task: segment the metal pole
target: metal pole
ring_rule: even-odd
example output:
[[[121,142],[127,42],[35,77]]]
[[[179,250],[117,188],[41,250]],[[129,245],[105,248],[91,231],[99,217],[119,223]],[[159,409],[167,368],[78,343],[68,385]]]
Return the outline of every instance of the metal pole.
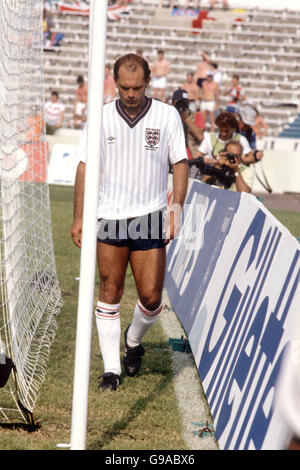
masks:
[[[96,259],[96,239],[98,191],[100,175],[100,158],[104,81],[106,50],[107,8],[107,0],[91,0],[90,5],[89,64],[88,93],[88,110],[87,157],[86,166],[83,219],[80,276],[77,317],[77,325],[75,359],[71,437],[71,450],[85,450],[86,436],[90,363],[90,355],[94,298],[94,294]]]

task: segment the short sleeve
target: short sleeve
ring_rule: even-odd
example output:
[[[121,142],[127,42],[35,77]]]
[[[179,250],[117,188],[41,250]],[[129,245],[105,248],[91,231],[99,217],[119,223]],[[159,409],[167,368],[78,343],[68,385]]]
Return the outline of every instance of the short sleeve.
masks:
[[[247,139],[243,136],[241,136],[240,139],[240,144],[242,145],[243,149],[243,155],[246,155],[250,153],[252,149],[251,148],[249,144]]]
[[[206,133],[203,140],[200,145],[199,148],[200,153],[208,157],[212,157],[212,150],[211,146],[210,135]]]
[[[169,156],[171,164],[174,164],[180,161],[180,160],[187,159],[187,152],[186,148],[184,131],[181,119],[179,114],[176,108],[170,106],[170,118],[168,124],[168,134]]]

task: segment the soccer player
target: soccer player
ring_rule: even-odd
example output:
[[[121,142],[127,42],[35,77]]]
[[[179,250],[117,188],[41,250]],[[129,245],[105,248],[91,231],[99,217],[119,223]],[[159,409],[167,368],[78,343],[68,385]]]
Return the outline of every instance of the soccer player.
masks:
[[[116,390],[120,382],[121,372],[120,349],[120,337],[121,333],[119,308],[124,288],[125,275],[129,263],[135,280],[138,294],[132,322],[125,331],[125,352],[123,363],[126,375],[135,376],[139,371],[144,350],[141,340],[150,327],[157,321],[162,308],[161,302],[166,262],[166,244],[175,237],[180,227],[181,213],[187,190],[188,173],[184,132],[179,114],[174,107],[148,97],[144,94],[150,83],[150,69],[147,61],[136,54],[127,54],[116,61],[114,68],[114,78],[119,94],[119,99],[104,105],[101,154],[101,166],[98,210],[97,259],[100,278],[99,299],[95,313],[100,346],[104,364],[104,372],[99,388],[103,390]],[[75,180],[74,217],[71,233],[74,243],[80,248],[81,242],[87,124],[78,147],[80,159]],[[167,202],[168,158],[173,166],[173,201],[163,222]]]

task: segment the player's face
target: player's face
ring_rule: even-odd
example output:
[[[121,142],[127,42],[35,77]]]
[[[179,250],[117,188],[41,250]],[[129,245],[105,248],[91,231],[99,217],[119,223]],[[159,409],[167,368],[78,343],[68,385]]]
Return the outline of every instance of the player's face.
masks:
[[[119,70],[119,74],[118,79],[116,83],[119,93],[120,99],[122,103],[129,111],[132,110],[138,109],[144,105],[145,97],[145,91],[149,84],[149,80],[145,81],[144,76],[144,70],[139,66],[135,72],[129,71],[122,65]]]

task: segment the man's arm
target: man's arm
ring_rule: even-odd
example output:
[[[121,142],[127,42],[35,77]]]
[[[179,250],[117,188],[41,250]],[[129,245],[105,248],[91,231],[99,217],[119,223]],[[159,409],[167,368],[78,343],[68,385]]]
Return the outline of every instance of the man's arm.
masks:
[[[244,180],[243,177],[240,172],[239,169],[237,169],[234,174],[235,174],[235,181],[236,187],[238,192],[242,192],[251,193],[251,189]]]
[[[77,104],[79,100],[79,96],[77,91],[76,89],[75,95],[73,107],[73,113],[75,117],[76,112]]]
[[[76,175],[74,189],[74,202],[73,223],[71,229],[71,235],[74,243],[77,247],[81,248],[81,235],[82,231],[83,211],[84,192],[85,176],[85,163],[81,161],[78,165]]]
[[[167,219],[166,236],[165,240],[166,244],[176,237],[181,227],[181,216],[184,203],[187,191],[188,181],[188,168],[186,159],[185,159],[178,162],[173,165],[173,198],[171,206],[169,208]]]
[[[184,203],[187,191],[188,181],[188,168],[186,159],[180,161],[173,165],[173,204],[179,204],[183,208]]]
[[[61,128],[64,120],[64,112],[65,114],[64,108],[60,113],[59,121],[55,127],[57,128]]]
[[[218,84],[216,83],[215,97],[216,99],[216,106],[215,110],[217,111],[219,109],[220,103],[220,89]]]
[[[256,150],[252,150],[247,154],[242,156],[242,162],[249,165],[250,164],[256,163],[262,159],[265,152]]]
[[[184,122],[189,129],[189,130],[196,139],[200,142],[202,142],[204,136],[204,132],[203,129],[199,128],[195,123],[193,120],[192,116],[190,116],[188,111],[185,111],[180,113],[182,121]]]

